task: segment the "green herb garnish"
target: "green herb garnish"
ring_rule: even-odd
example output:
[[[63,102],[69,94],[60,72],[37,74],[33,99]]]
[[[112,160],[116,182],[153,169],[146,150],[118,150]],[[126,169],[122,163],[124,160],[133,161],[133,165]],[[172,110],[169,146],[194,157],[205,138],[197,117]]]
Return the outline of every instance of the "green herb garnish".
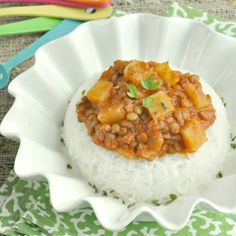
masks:
[[[68,163],[66,167],[69,169],[72,169],[72,166]]]
[[[129,208],[130,208],[134,206],[136,204],[134,203],[130,204],[126,207]]]
[[[95,193],[98,193],[98,189],[96,185],[94,184],[89,183],[89,185],[93,188]]]
[[[86,90],[84,90],[81,92],[82,96],[84,96],[86,92]]]
[[[141,83],[143,87],[144,88],[148,90],[154,90],[158,88],[159,88],[160,84],[159,82],[152,77],[148,77],[148,78],[141,81]]]
[[[236,143],[231,143],[231,148],[236,149]]]
[[[157,206],[161,205],[160,204],[158,200],[152,200],[151,203]]]
[[[151,97],[147,97],[143,99],[143,105],[145,108],[149,108],[153,106],[154,104],[154,99]]]
[[[171,200],[172,201],[173,201],[177,199],[177,196],[174,194],[170,194],[169,196]]]
[[[219,171],[216,176],[218,178],[222,178],[223,176],[222,172],[220,171]]]
[[[161,102],[161,105],[164,110],[166,110],[168,108],[166,104],[163,102]]]
[[[62,139],[61,137],[60,141],[64,146],[65,144],[63,137]]]
[[[137,97],[139,92],[137,87],[135,85],[131,84],[127,84],[128,91],[127,94],[130,98],[136,98]]]
[[[225,108],[227,105],[227,103],[225,102],[223,97],[221,97],[222,102]]]
[[[113,198],[118,199],[120,198],[117,196],[113,196]]]
[[[107,192],[103,190],[102,193],[103,196],[107,196]]]
[[[236,137],[236,136],[235,136],[231,138],[231,141],[235,141]]]

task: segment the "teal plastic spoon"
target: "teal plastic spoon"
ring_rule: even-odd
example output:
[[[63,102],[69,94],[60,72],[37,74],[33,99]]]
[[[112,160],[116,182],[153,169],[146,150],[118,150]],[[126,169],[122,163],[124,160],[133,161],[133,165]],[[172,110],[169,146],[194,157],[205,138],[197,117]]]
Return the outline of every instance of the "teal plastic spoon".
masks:
[[[9,80],[9,76],[11,69],[12,69],[26,60],[34,56],[35,53],[37,49],[46,43],[65,35],[69,33],[79,26],[81,23],[80,21],[70,20],[64,20],[60,23],[54,28],[45,34],[33,43],[27,47],[19,53],[7,61],[1,64],[0,65],[0,89],[3,88],[8,84]]]

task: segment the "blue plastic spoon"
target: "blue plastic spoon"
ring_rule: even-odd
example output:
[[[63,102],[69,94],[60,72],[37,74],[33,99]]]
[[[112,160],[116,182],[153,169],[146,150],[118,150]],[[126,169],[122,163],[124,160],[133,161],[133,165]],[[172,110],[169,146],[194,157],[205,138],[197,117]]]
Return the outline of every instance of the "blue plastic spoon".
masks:
[[[69,33],[79,26],[81,23],[80,21],[72,20],[64,20],[60,23],[54,28],[45,34],[30,45],[4,63],[0,64],[0,89],[4,88],[8,83],[9,81],[10,75],[10,71],[15,67],[30,58],[33,57],[37,49],[48,42],[65,35]]]

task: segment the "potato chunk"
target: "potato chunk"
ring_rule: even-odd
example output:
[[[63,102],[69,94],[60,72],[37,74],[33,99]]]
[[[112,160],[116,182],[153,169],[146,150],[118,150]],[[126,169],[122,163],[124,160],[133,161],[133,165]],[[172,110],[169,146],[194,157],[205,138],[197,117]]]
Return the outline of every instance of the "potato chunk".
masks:
[[[185,151],[189,152],[193,152],[197,151],[200,147],[201,146],[207,141],[207,137],[206,136],[205,131],[200,122],[196,119],[191,119],[189,120],[188,120],[180,132],[182,136],[185,148]]]
[[[160,151],[162,147],[164,142],[164,138],[160,137],[153,135],[155,136],[150,137],[148,144],[148,148],[151,150],[156,151],[154,152],[158,152]]]
[[[104,102],[109,98],[111,89],[112,89],[113,85],[111,82],[103,80],[98,80],[94,86],[90,89],[86,95],[90,102],[95,104]]]
[[[173,85],[177,83],[178,83],[179,79],[179,77],[176,72],[171,70],[168,64],[169,63],[160,63],[162,64],[158,64],[154,69],[154,70],[161,78],[164,82],[165,83],[169,85]]]
[[[139,159],[135,156],[135,152],[131,150],[122,148],[118,148],[116,151],[120,154],[128,159],[132,160],[137,159]]]
[[[132,62],[128,64],[125,68],[124,73],[124,77],[127,82],[137,85],[137,86],[141,84],[141,82],[143,79],[147,79],[150,74],[149,68],[147,64],[145,62],[137,61],[132,61]]]
[[[157,119],[161,116],[164,115],[169,112],[173,111],[174,109],[173,105],[172,105],[170,97],[165,93],[161,91],[158,92],[150,96],[149,97],[153,99],[154,103],[153,102],[153,106],[149,107],[148,110],[153,119]]]
[[[120,104],[113,104],[108,106],[108,105],[102,108],[98,115],[98,120],[102,123],[106,123],[111,124],[116,123],[124,119],[126,115],[126,113],[124,109],[123,110],[124,105],[122,103]]]
[[[209,96],[204,94],[203,92],[192,84],[189,84],[184,90],[184,91],[188,97],[192,102],[194,106],[198,109],[206,107],[210,105],[211,104],[211,100]]]

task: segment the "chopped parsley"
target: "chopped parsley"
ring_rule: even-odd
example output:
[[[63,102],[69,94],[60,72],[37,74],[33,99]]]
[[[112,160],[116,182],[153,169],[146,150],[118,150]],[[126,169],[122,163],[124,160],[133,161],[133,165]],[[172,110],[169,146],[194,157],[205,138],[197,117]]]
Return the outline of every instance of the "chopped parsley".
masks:
[[[60,141],[64,146],[65,144],[63,137],[62,139],[61,137]]]
[[[154,104],[154,99],[151,97],[147,97],[143,99],[143,105],[145,108],[149,108],[153,106]]]
[[[151,203],[157,206],[161,205],[160,204],[158,200],[152,200]]]
[[[236,149],[236,143],[231,143],[231,148]]]
[[[134,203],[130,204],[126,207],[129,208],[130,208],[134,206],[136,204]]]
[[[107,196],[108,195],[106,191],[103,190],[102,193],[103,196]]]
[[[169,107],[163,102],[161,102],[161,105],[164,110],[165,110]]]
[[[233,143],[230,144],[232,149],[236,149],[236,143],[234,141],[236,140],[236,136],[233,136],[232,132],[230,135],[231,141]]]
[[[98,189],[96,185],[94,184],[89,183],[89,185],[93,188],[95,193],[98,193]]]
[[[131,84],[127,84],[128,91],[127,94],[130,98],[136,98],[137,97],[139,92],[137,87],[135,85]]]
[[[169,196],[171,200],[172,201],[173,201],[177,199],[177,196],[174,194],[170,194]]]
[[[154,90],[160,87],[160,83],[152,77],[148,77],[147,79],[144,79],[141,81],[142,87],[148,90]]]
[[[81,96],[84,96],[86,92],[86,90],[82,90],[81,94],[83,95]]]
[[[66,167],[69,169],[72,169],[72,166],[68,163]]]
[[[220,171],[219,171],[216,176],[218,178],[222,178],[223,176],[222,172]]]
[[[118,199],[120,198],[117,196],[113,196],[113,198]]]
[[[225,102],[223,97],[221,97],[222,102],[225,108],[227,105],[227,103]]]
[[[232,137],[231,135],[231,139],[232,143],[234,140],[235,142],[236,136],[234,136]]]

